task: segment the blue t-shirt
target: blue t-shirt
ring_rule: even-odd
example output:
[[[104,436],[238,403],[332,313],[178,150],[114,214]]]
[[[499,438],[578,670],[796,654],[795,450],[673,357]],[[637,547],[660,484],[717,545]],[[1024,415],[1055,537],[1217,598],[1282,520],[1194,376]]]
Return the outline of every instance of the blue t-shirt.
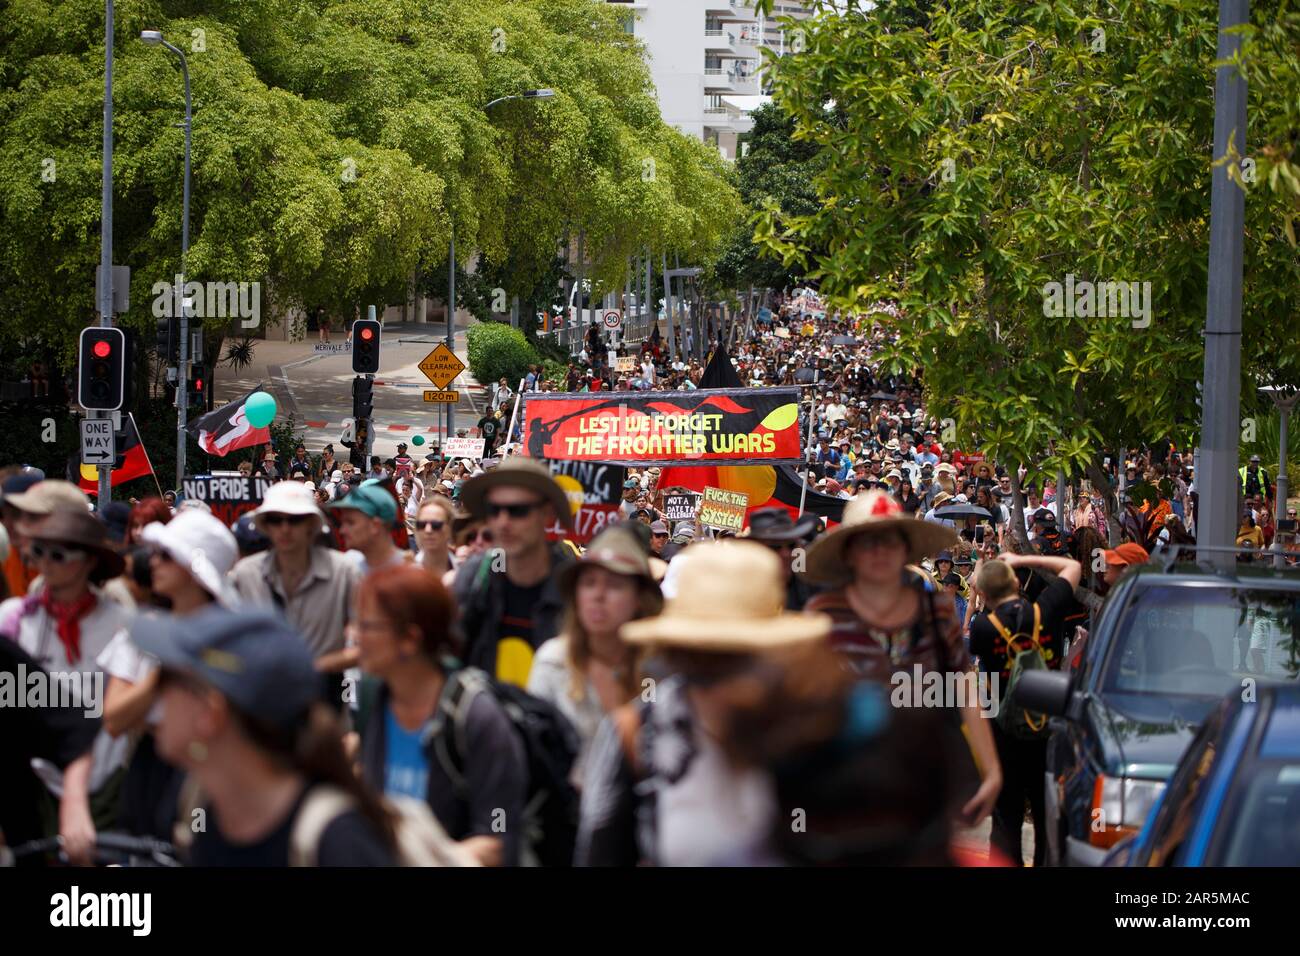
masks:
[[[386,748],[384,774],[384,792],[390,796],[408,796],[424,801],[427,797],[429,765],[425,755],[422,750],[419,731],[408,731],[400,727],[390,706],[385,713],[385,738]]]

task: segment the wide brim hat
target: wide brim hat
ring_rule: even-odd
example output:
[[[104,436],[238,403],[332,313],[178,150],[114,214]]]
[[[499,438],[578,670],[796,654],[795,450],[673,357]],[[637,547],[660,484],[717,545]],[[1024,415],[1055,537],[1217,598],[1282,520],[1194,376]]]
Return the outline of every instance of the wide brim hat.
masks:
[[[188,571],[198,584],[220,604],[228,608],[239,606],[240,598],[226,577],[239,556],[237,539],[221,520],[209,512],[196,509],[184,509],[165,525],[157,522],[149,523],[141,533],[141,540],[162,550],[175,562]]]
[[[110,546],[106,524],[88,512],[56,511],[43,520],[31,537],[35,540],[45,541],[74,546],[93,554],[98,560],[96,577],[106,580],[120,575],[124,569],[124,559]]]
[[[559,588],[566,600],[572,600],[578,577],[585,568],[599,567],[614,574],[638,579],[648,586],[657,588],[648,556],[633,531],[625,528],[615,527],[606,530],[593,539],[578,560],[566,564],[557,572],[556,579]]]
[[[268,488],[261,505],[252,512],[254,524],[261,533],[265,534],[262,524],[262,519],[266,514],[307,515],[317,517],[319,526],[323,526],[325,517],[316,503],[311,483],[278,482]]]
[[[568,496],[560,485],[553,479],[548,468],[535,460],[524,456],[511,456],[491,471],[468,480],[461,489],[459,500],[462,506],[473,515],[481,518],[486,516],[486,496],[492,489],[500,487],[518,487],[531,491],[552,505],[559,520],[571,530],[573,526],[573,515]]]
[[[973,474],[977,477],[982,477],[993,478],[994,474],[992,466],[986,462],[980,462],[975,465]]]
[[[791,543],[811,537],[820,528],[820,520],[816,515],[806,514],[795,520],[791,518],[789,511],[782,507],[761,508],[750,514],[748,527],[739,536],[762,543]]]
[[[785,611],[786,590],[780,560],[774,552],[756,542],[733,539],[693,545],[674,560],[683,562],[675,596],[667,602],[661,615],[627,623],[619,630],[625,643],[713,653],[758,653],[825,639],[831,628],[831,619],[824,615]]]
[[[895,530],[903,534],[908,544],[907,562],[915,564],[925,557],[955,546],[961,541],[956,531],[945,525],[907,516],[896,499],[884,492],[874,491],[849,501],[845,508],[842,521],[837,527],[812,543],[806,555],[806,569],[802,574],[808,581],[835,586],[846,584],[853,574],[844,559],[846,547],[854,536],[866,532]]]

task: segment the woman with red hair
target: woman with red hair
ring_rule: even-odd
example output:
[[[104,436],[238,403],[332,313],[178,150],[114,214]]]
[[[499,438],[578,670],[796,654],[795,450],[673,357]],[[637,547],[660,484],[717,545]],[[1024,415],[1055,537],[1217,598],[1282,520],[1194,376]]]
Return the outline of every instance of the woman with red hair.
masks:
[[[482,865],[513,865],[518,863],[528,775],[525,753],[511,722],[484,683],[482,672],[459,668],[459,642],[452,628],[456,615],[454,599],[444,585],[420,566],[404,565],[372,572],[358,586],[351,628],[364,672],[379,680],[363,682],[359,703],[360,763],[365,782],[386,795],[423,798],[449,835]]]

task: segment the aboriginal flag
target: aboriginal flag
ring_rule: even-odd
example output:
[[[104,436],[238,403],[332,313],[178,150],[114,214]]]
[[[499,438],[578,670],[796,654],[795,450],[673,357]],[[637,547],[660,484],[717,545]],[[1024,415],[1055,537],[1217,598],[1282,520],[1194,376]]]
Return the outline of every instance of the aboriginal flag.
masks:
[[[803,476],[791,465],[761,466],[724,466],[671,467],[663,470],[658,487],[662,489],[681,487],[701,493],[707,485],[749,495],[748,513],[763,507],[783,506],[794,519],[798,517]],[[724,346],[719,342],[701,377],[698,389],[739,388],[743,386]],[[818,515],[835,524],[841,521],[846,500],[826,495],[808,489],[804,504],[804,513]]]
[[[117,455],[111,474],[111,488],[142,476],[153,474],[153,469],[144,445],[140,438],[133,415],[128,413],[127,419],[121,432],[117,433]],[[94,465],[82,465],[79,453],[75,453],[69,460],[69,471],[82,491],[90,495],[97,495],[99,468]]]
[[[260,384],[238,400],[203,415],[188,424],[186,430],[209,455],[223,457],[236,449],[269,443],[271,439],[269,426],[255,429],[245,416],[245,405],[248,398],[263,388]]]

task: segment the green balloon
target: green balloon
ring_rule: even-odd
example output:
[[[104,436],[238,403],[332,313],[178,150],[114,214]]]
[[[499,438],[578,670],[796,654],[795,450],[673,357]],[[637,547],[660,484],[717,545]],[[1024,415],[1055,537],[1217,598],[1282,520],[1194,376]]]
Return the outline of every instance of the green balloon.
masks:
[[[422,435],[416,435],[412,437],[412,443],[416,446],[420,446],[424,444],[425,440]]]
[[[276,399],[270,394],[259,391],[250,395],[245,404],[245,416],[252,427],[260,429],[269,425],[275,417],[277,409]]]

